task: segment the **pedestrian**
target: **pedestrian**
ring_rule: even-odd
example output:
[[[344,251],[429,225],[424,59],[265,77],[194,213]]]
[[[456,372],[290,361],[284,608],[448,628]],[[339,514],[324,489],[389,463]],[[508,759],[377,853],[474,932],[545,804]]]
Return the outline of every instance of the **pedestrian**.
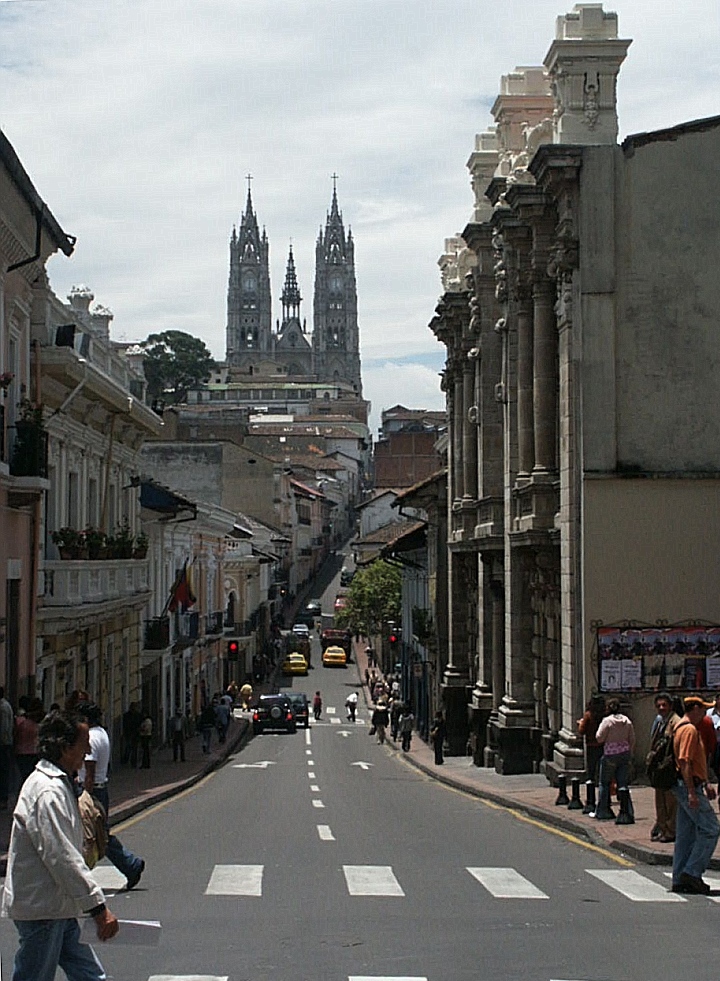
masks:
[[[170,721],[170,733],[173,752],[173,761],[177,762],[179,757],[181,762],[185,762],[185,743],[187,732],[187,728],[185,716],[179,705]]]
[[[320,691],[316,691],[315,695],[313,699],[313,712],[315,720],[317,721],[320,719],[322,711],[322,699]]]
[[[83,829],[72,781],[74,773],[80,768],[89,745],[88,726],[72,713],[57,711],[48,714],[39,727],[39,763],[21,790],[13,816],[7,872],[2,902],[2,913],[13,920],[19,935],[19,947],[15,956],[13,981],[53,981],[61,965],[69,981],[104,981],[106,975],[92,947],[80,942],[79,915],[92,915],[99,940],[107,941],[118,933],[118,921],[106,906],[104,894],[91,875],[82,855]]]
[[[597,785],[598,779],[599,764],[604,748],[596,741],[597,730],[606,713],[606,706],[604,697],[599,695],[593,695],[586,704],[586,709],[582,717],[577,723],[578,734],[583,737],[585,752],[585,768],[588,779]]]
[[[122,763],[136,768],[138,764],[138,750],[140,735],[140,729],[143,719],[139,706],[136,702],[132,702],[122,717],[122,726],[123,748]]]
[[[140,768],[146,769],[150,769],[151,743],[152,739],[153,727],[152,719],[148,712],[144,712],[140,726],[139,733],[139,737],[141,756],[141,761]]]
[[[675,892],[708,895],[711,887],[701,878],[709,864],[720,834],[720,825],[710,803],[716,796],[715,788],[708,785],[707,756],[698,729],[700,722],[709,706],[697,695],[684,698],[684,715],[674,728],[673,747],[680,774],[674,791],[677,801],[676,834],[671,889]]]
[[[15,757],[20,777],[20,786],[29,777],[39,759],[38,752],[38,730],[44,714],[42,703],[39,699],[27,699],[27,707],[25,713],[16,717],[14,731],[14,747]]]
[[[706,714],[710,719],[713,724],[716,739],[715,750],[711,763],[711,768],[717,778],[720,780],[720,694],[717,694],[712,708],[708,709]]]
[[[208,702],[203,709],[201,713],[199,723],[202,739],[202,750],[203,754],[209,754],[212,738],[212,732],[215,726],[215,708],[213,704]]]
[[[414,721],[414,716],[410,709],[410,705],[404,704],[399,720],[399,726],[402,743],[402,750],[407,753],[410,750]]]
[[[371,722],[377,736],[377,740],[378,744],[384,744],[386,736],[386,729],[389,723],[389,714],[385,701],[381,699],[372,713]]]
[[[659,787],[654,788],[656,815],[655,824],[651,832],[651,840],[667,843],[675,841],[676,812],[677,806],[676,799],[672,789],[663,789]],[[651,728],[651,735],[650,754],[657,748],[659,742],[666,735],[670,736],[680,720],[677,714],[673,711],[671,696],[666,692],[660,692],[655,697],[654,702],[657,714]]]
[[[348,720],[353,723],[356,721],[356,713],[358,701],[358,696],[357,692],[351,692],[346,699],[346,706],[348,714]]]
[[[366,667],[364,671],[364,674],[365,684],[369,691],[370,689],[370,672],[368,667]]]
[[[396,742],[398,738],[400,722],[400,718],[403,706],[399,699],[395,699],[391,701],[390,714],[391,738]]]
[[[434,751],[434,761],[436,765],[444,765],[443,750],[446,734],[446,725],[442,711],[438,710],[435,715],[430,731],[430,736]]]
[[[603,746],[603,754],[600,761],[599,775],[600,789],[595,817],[599,820],[608,820],[616,818],[611,806],[611,783],[615,780],[618,790],[627,789],[629,802],[629,768],[631,756],[635,746],[635,733],[632,721],[620,711],[620,700],[612,697],[608,703],[608,714],[601,722],[596,734],[597,743]],[[632,804],[629,811],[632,817]]]
[[[127,880],[126,888],[129,892],[138,884],[145,868],[145,862],[127,849],[116,835],[110,834],[109,819],[110,805],[108,783],[111,752],[109,735],[102,725],[102,711],[94,702],[79,706],[78,715],[89,725],[89,747],[84,759],[84,766],[78,774],[78,782],[103,807],[108,837],[106,856],[109,860]]]
[[[0,686],[0,810],[7,810],[13,764],[14,720],[14,714],[11,704],[5,697],[4,687]]]
[[[215,721],[218,736],[218,740],[221,745],[225,743],[230,721],[230,710],[227,704],[221,699],[214,699]]]

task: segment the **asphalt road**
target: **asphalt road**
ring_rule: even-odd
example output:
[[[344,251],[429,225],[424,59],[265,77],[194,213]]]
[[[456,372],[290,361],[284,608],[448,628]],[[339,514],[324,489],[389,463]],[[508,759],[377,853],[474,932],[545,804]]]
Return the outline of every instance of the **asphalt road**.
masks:
[[[99,951],[109,976],[120,981],[275,981],[359,981],[635,981],[691,975],[694,981],[717,978],[714,945],[719,910],[713,899],[668,895],[666,870],[633,865],[499,808],[457,793],[410,768],[398,752],[370,738],[363,701],[356,726],[347,723],[342,704],[356,677],[353,665],[345,671],[316,668],[307,679],[295,679],[293,687],[323,693],[325,708],[321,722],[293,735],[263,733],[198,787],[129,821],[119,832],[124,842],[147,860],[147,870],[138,890],[111,896],[109,905],[120,918],[159,920],[164,928],[159,946],[100,945]],[[12,925],[0,922],[0,944],[6,978],[15,941]],[[111,883],[112,868],[97,873]]]

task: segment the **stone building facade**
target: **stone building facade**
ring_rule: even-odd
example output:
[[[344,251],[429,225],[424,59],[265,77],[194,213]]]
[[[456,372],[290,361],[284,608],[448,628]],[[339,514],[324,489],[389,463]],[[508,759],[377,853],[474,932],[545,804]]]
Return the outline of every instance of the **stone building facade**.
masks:
[[[582,771],[585,757],[575,729],[587,698],[602,685],[596,631],[600,624],[720,622],[720,604],[714,591],[720,530],[720,417],[713,386],[720,359],[716,321],[720,290],[715,271],[720,255],[716,197],[710,188],[720,143],[720,117],[618,140],[615,83],[631,41],[619,38],[617,16],[596,4],[579,4],[558,20],[556,36],[541,67],[519,69],[503,78],[492,129],[478,137],[468,164],[476,196],[473,219],[440,259],[445,289],[430,327],[448,349],[445,383],[449,421],[449,660],[443,681],[452,750],[462,751],[469,737],[477,745],[476,760],[503,773]],[[640,733],[649,729],[653,698],[639,667],[636,684],[619,688]]]

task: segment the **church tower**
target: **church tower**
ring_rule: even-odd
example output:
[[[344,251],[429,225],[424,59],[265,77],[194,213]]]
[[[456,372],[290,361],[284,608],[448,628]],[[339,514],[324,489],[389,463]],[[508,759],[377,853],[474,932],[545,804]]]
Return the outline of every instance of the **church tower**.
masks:
[[[284,287],[281,295],[282,309],[282,321],[279,325],[275,345],[276,361],[284,366],[288,376],[310,376],[312,372],[312,349],[306,334],[306,324],[300,320],[300,307],[302,299],[298,284],[292,246],[290,244]]]
[[[245,211],[241,218],[239,234],[234,227],[230,243],[230,265],[227,306],[226,359],[229,366],[244,368],[257,361],[259,352],[270,352],[272,348],[272,321],[269,264],[269,244],[264,228],[261,235],[253,207],[250,188],[250,178],[248,178],[248,193]]]
[[[319,379],[327,382],[342,381],[352,384],[358,397],[362,396],[361,370],[359,351],[359,334],[357,314],[357,294],[354,261],[354,244],[350,228],[346,236],[337,200],[336,179],[334,175],[331,209],[327,217],[325,229],[321,228],[316,246],[313,343],[314,373]]]

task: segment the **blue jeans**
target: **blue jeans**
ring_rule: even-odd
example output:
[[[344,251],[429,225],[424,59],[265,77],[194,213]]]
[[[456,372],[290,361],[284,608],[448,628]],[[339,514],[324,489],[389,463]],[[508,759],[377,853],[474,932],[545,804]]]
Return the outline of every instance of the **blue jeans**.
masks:
[[[127,878],[139,871],[142,860],[125,848],[119,838],[109,832],[109,824],[107,824],[109,838],[106,851],[106,855],[110,862]],[[94,786],[92,794],[103,806],[106,816],[109,815],[109,796],[107,787],[98,788]]]
[[[80,942],[80,928],[76,918],[54,920],[14,921],[20,937],[20,945],[15,957],[12,981],[54,981],[58,965],[64,971],[69,981],[106,981],[107,976],[91,946]]]
[[[720,835],[720,825],[710,803],[701,788],[697,788],[698,808],[690,808],[688,794],[684,781],[679,781],[672,791],[678,802],[676,821],[676,834],[672,880],[677,885],[683,872],[695,878],[701,878],[709,864]]]
[[[599,772],[599,796],[596,814],[600,815],[611,814],[610,805],[610,787],[614,778],[618,788],[629,787],[629,766],[631,757],[629,752],[619,753],[620,754],[603,755],[600,761]]]

